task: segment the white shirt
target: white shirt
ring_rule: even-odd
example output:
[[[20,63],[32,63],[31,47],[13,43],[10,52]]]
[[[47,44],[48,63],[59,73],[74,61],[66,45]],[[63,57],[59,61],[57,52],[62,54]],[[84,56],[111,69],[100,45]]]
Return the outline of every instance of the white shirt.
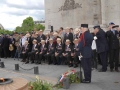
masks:
[[[94,39],[92,42],[92,50],[96,50],[97,48],[96,47],[96,43]]]
[[[24,45],[27,38],[24,36],[20,39],[20,43],[22,43],[22,47]]]

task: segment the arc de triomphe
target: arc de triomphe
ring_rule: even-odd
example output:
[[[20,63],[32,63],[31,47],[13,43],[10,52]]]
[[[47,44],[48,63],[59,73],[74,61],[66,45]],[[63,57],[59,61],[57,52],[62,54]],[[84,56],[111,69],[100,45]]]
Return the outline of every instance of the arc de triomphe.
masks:
[[[48,29],[48,31],[50,30],[50,26],[53,26],[54,28],[54,30],[59,30],[60,27],[74,27],[72,28],[80,27],[80,24],[83,23],[88,23],[90,26],[90,28],[94,26],[95,25],[101,25],[101,27],[106,28],[109,22],[113,22],[119,25],[120,23],[120,0],[45,0],[45,20],[46,32]]]

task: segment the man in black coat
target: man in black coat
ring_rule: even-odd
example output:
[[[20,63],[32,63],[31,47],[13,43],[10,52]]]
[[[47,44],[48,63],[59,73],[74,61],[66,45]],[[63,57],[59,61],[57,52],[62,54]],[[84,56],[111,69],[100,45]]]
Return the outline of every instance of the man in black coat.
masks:
[[[102,65],[102,69],[98,72],[106,72],[107,70],[107,59],[106,61],[107,57],[108,45],[108,44],[106,36],[106,33],[99,27],[101,26],[94,26],[94,33],[95,35],[94,40],[96,40],[97,52],[99,54]]]
[[[62,43],[61,38],[57,38],[57,43],[55,51],[55,56],[56,60],[52,63],[56,64],[54,65],[59,64],[57,65],[61,64],[61,60],[60,62],[62,55],[63,51],[63,47],[64,48]]]
[[[30,51],[30,47],[28,41],[25,41],[25,43],[22,47],[22,53],[21,51],[22,61],[20,62],[25,62],[28,56],[28,54]]]
[[[114,25],[113,27],[112,25],[112,29],[108,31],[107,31],[106,35],[107,34],[109,46],[110,60],[110,70],[112,73],[114,68],[117,72],[119,72],[118,68],[119,60],[119,40],[120,34],[116,29],[116,27],[120,27],[118,25]]]
[[[81,59],[81,64],[83,68],[84,72],[85,79],[81,82],[85,83],[91,83],[91,72],[92,64],[91,66],[92,55],[92,51],[91,47],[93,39],[93,38],[89,31],[88,30],[88,24],[81,24],[81,28],[82,34],[80,38],[79,47],[78,45],[79,49],[79,54],[82,58]]]
[[[73,35],[74,34],[70,33],[70,28],[66,28],[66,32],[64,37],[63,44],[65,44],[65,42],[68,38],[72,44],[73,42]]]
[[[42,30],[39,31],[39,36],[37,38],[38,43],[42,42],[40,41],[42,40],[46,40],[46,39],[45,35],[44,35]]]
[[[8,57],[8,53],[10,41],[9,40],[8,35],[7,35],[3,38],[2,42],[2,46],[4,53],[4,58],[7,58]]]
[[[48,62],[48,64],[54,63],[52,62],[55,61],[55,54],[54,56],[55,50],[55,44],[53,43],[53,39],[51,38],[50,37],[49,42],[48,49],[46,55],[45,53],[45,57]]]
[[[34,58],[35,54],[38,50],[39,49],[37,44],[37,40],[33,40],[33,44],[31,52],[28,53],[28,56],[25,64],[29,63],[30,60],[32,62],[30,63],[34,63],[33,56]]]
[[[79,53],[79,49],[78,45],[79,43],[79,41],[76,37],[76,40],[75,38],[73,42],[74,44],[71,55],[73,58],[74,59],[72,63],[73,63],[74,68],[78,67],[78,63],[79,59],[78,57]]]
[[[72,67],[73,65],[71,55],[72,49],[72,45],[69,43],[71,43],[69,39],[67,39],[65,43],[65,48],[62,54],[62,60],[65,60],[65,63],[68,64],[69,67]]]
[[[36,63],[41,64],[41,62],[44,58],[45,60],[45,53],[46,55],[48,48],[47,50],[47,45],[45,44],[45,40],[41,40],[41,45],[38,52],[38,56],[37,60],[38,62]]]

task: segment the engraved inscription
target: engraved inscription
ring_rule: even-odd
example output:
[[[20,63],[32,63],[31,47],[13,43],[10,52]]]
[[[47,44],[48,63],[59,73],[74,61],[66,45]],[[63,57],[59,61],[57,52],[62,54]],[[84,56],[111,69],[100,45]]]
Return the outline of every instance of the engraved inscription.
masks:
[[[72,10],[78,8],[82,8],[82,4],[76,3],[75,4],[75,0],[65,0],[65,1],[64,5],[59,8],[59,11],[63,11]]]

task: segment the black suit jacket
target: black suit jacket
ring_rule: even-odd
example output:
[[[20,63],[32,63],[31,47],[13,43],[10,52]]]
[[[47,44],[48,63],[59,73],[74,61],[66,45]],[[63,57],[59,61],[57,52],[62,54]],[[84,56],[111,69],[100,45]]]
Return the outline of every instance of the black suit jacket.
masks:
[[[76,46],[75,44],[72,49],[72,53],[76,53],[74,54],[79,55],[79,49],[78,45]]]
[[[109,44],[109,48],[112,49],[118,49],[119,47],[119,41],[118,37],[120,36],[120,33],[116,31],[115,30],[115,35],[111,30],[106,32],[107,38]]]
[[[53,42],[52,47],[49,43],[47,53],[52,54],[56,53],[55,52],[55,44]]]
[[[37,37],[38,44],[40,42],[42,41],[40,40],[45,40],[46,38],[46,37],[43,33],[42,35]]]
[[[68,34],[70,35],[65,34],[63,42],[64,44],[66,40],[69,39],[71,42],[72,44],[73,40],[73,34],[71,33]]]
[[[30,53],[30,47],[28,43],[27,47],[26,49],[24,45],[22,48],[22,52],[28,53],[29,51]]]
[[[2,47],[4,48],[8,48],[10,43],[9,38],[8,37],[4,37],[2,41]]]
[[[48,49],[47,50],[47,45],[45,44],[43,49],[42,47],[42,43],[41,45],[38,52],[40,52],[38,53],[42,52],[42,54],[46,54],[46,53]]]
[[[71,55],[72,49],[72,45],[70,43],[69,48],[66,44],[65,46],[64,53],[69,53],[67,54]]]
[[[64,50],[63,51],[64,46],[63,48],[64,45],[62,44],[58,45],[57,43],[55,51],[56,52],[60,54],[62,54]]]
[[[102,30],[98,30],[100,31],[96,34],[97,40],[96,39],[97,52],[100,53],[108,51],[108,44],[105,32]]]

